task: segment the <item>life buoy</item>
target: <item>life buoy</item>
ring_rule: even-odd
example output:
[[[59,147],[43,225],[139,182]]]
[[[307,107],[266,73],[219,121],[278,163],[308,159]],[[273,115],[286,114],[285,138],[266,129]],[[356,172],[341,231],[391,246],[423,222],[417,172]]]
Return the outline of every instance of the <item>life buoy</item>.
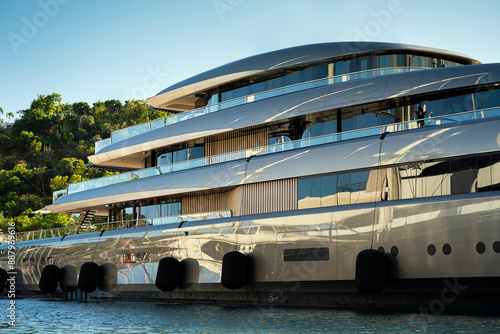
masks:
[[[191,258],[187,258],[180,262],[180,270],[179,287],[184,288],[188,288],[193,284],[198,283],[199,277],[199,264],[197,260]]]
[[[362,250],[357,256],[356,263],[355,284],[358,291],[369,294],[373,294],[380,293],[384,287],[386,279],[386,261],[385,254],[373,249]]]
[[[174,291],[178,287],[179,283],[180,275],[180,263],[177,259],[170,257],[166,257],[161,259],[158,265],[158,269],[156,278],[155,282],[155,286],[159,289],[166,292]]]
[[[62,291],[65,292],[72,292],[76,290],[77,288],[77,272],[76,268],[72,265],[67,265],[61,268],[60,279],[60,286]]]
[[[61,274],[61,270],[58,266],[54,265],[47,265],[43,268],[39,283],[40,290],[46,293],[51,293],[56,291],[60,280]]]
[[[7,271],[4,271],[6,270],[0,268],[0,294],[4,290],[6,282],[7,282],[8,276]]]
[[[93,262],[88,262],[81,265],[80,274],[78,280],[78,289],[88,293],[92,292],[96,290],[98,286],[100,275],[100,266]]]
[[[243,287],[247,284],[247,277],[248,261],[247,256],[239,252],[235,251],[227,253],[223,256],[222,265],[221,284],[225,287],[232,290],[239,289]]]
[[[117,268],[114,264],[110,263],[106,263],[100,266],[100,275],[99,279],[98,286],[101,291],[108,292],[114,289],[117,285]]]

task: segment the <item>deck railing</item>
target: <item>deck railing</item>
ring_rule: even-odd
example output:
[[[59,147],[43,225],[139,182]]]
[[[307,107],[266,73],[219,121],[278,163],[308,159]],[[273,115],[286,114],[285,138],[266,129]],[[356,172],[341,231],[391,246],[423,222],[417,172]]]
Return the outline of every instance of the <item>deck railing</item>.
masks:
[[[234,152],[211,156],[143,169],[75,183],[69,184],[66,193],[69,194],[110,185],[133,181],[166,174],[179,171],[247,158],[251,156],[262,155],[286,151],[301,148],[309,147],[346,140],[381,134],[385,132],[399,132],[418,128],[422,126],[428,127],[470,120],[487,118],[489,117],[500,116],[500,108],[486,109],[480,110],[410,121],[390,124],[321,136],[265,146]],[[65,194],[64,190],[57,193],[59,197]]]
[[[194,221],[223,218],[227,218],[232,216],[232,210],[220,210],[209,212],[152,218],[144,218],[133,220],[129,220],[109,222],[94,224],[86,224],[81,228],[77,225],[65,227],[41,230],[22,232],[17,232],[13,235],[16,242],[56,237],[61,237],[75,234],[78,229],[78,234],[84,234],[98,232],[149,226],[154,225],[177,224]],[[8,234],[0,234],[0,243],[6,243],[11,239]]]
[[[393,67],[373,69],[334,76],[296,84],[265,91],[245,96],[188,111],[148,122],[113,131],[110,138],[104,139],[95,143],[95,152],[96,154],[105,147],[109,145],[140,134],[166,126],[229,108],[273,97],[287,94],[303,90],[310,89],[353,80],[363,79],[417,70],[428,69],[425,67],[415,67]]]

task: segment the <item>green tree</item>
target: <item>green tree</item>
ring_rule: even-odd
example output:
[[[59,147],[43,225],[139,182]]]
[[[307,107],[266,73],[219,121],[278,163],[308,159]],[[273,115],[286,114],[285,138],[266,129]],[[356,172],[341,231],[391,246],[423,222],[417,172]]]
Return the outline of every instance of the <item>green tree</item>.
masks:
[[[85,173],[87,169],[84,162],[80,159],[74,158],[65,158],[61,159],[55,171],[59,175],[64,175],[70,177],[74,174],[78,174],[81,175]]]
[[[124,103],[117,100],[99,101],[92,104],[85,102],[78,102],[71,104],[63,104],[60,94],[54,93],[49,95],[38,95],[32,102],[28,109],[20,111],[14,127],[10,129],[0,129],[0,229],[4,221],[15,221],[19,230],[24,230],[56,227],[75,222],[69,216],[56,214],[43,217],[34,217],[30,215],[31,211],[39,209],[50,203],[52,199],[52,192],[67,188],[68,184],[94,178],[110,175],[117,173],[86,167],[87,157],[93,154],[95,142],[104,138],[109,138],[112,131],[125,127],[167,116],[165,112],[153,109],[144,101],[131,100]],[[6,117],[13,118],[11,113]]]
[[[68,176],[66,176],[56,175],[55,177],[51,179],[50,184],[50,188],[53,192],[61,190],[66,189],[68,184]]]

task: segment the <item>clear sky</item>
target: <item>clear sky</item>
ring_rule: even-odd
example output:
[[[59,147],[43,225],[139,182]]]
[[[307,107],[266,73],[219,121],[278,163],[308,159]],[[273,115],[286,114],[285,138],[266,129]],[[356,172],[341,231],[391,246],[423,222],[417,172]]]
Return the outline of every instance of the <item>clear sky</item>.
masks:
[[[31,101],[41,94],[60,93],[65,103],[84,101],[90,104],[100,100],[117,99],[121,100],[146,98],[179,81],[201,72],[238,59],[265,52],[298,45],[326,42],[365,40],[413,44],[445,49],[462,53],[487,63],[500,62],[500,0],[455,0],[451,1],[423,0],[195,0],[0,0],[0,107],[7,113],[29,108]]]

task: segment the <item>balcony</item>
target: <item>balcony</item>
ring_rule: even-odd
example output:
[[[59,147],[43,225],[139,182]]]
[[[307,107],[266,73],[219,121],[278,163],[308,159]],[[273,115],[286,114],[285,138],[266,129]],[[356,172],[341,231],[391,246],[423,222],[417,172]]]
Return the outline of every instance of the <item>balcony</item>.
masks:
[[[148,122],[129,127],[112,132],[111,138],[104,139],[95,143],[95,155],[105,147],[111,144],[163,127],[233,107],[265,99],[309,89],[326,86],[338,83],[381,76],[418,70],[427,69],[422,67],[391,67],[389,68],[381,68],[364,71],[350,73],[288,86],[262,92],[199,108],[178,114]]]
[[[109,176],[75,183],[69,184],[67,190],[62,190],[53,194],[53,198],[56,199],[64,195],[126,182],[132,182],[139,179],[143,179],[175,172],[200,167],[247,158],[251,156],[255,156],[269,154],[314,146],[370,136],[377,135],[387,132],[400,132],[419,128],[419,124],[423,121],[425,127],[437,126],[454,123],[500,116],[500,108],[493,108],[489,109],[479,110],[461,113],[404,122],[344,132],[287,142],[234,152],[206,157],[175,163],[129,172]]]

